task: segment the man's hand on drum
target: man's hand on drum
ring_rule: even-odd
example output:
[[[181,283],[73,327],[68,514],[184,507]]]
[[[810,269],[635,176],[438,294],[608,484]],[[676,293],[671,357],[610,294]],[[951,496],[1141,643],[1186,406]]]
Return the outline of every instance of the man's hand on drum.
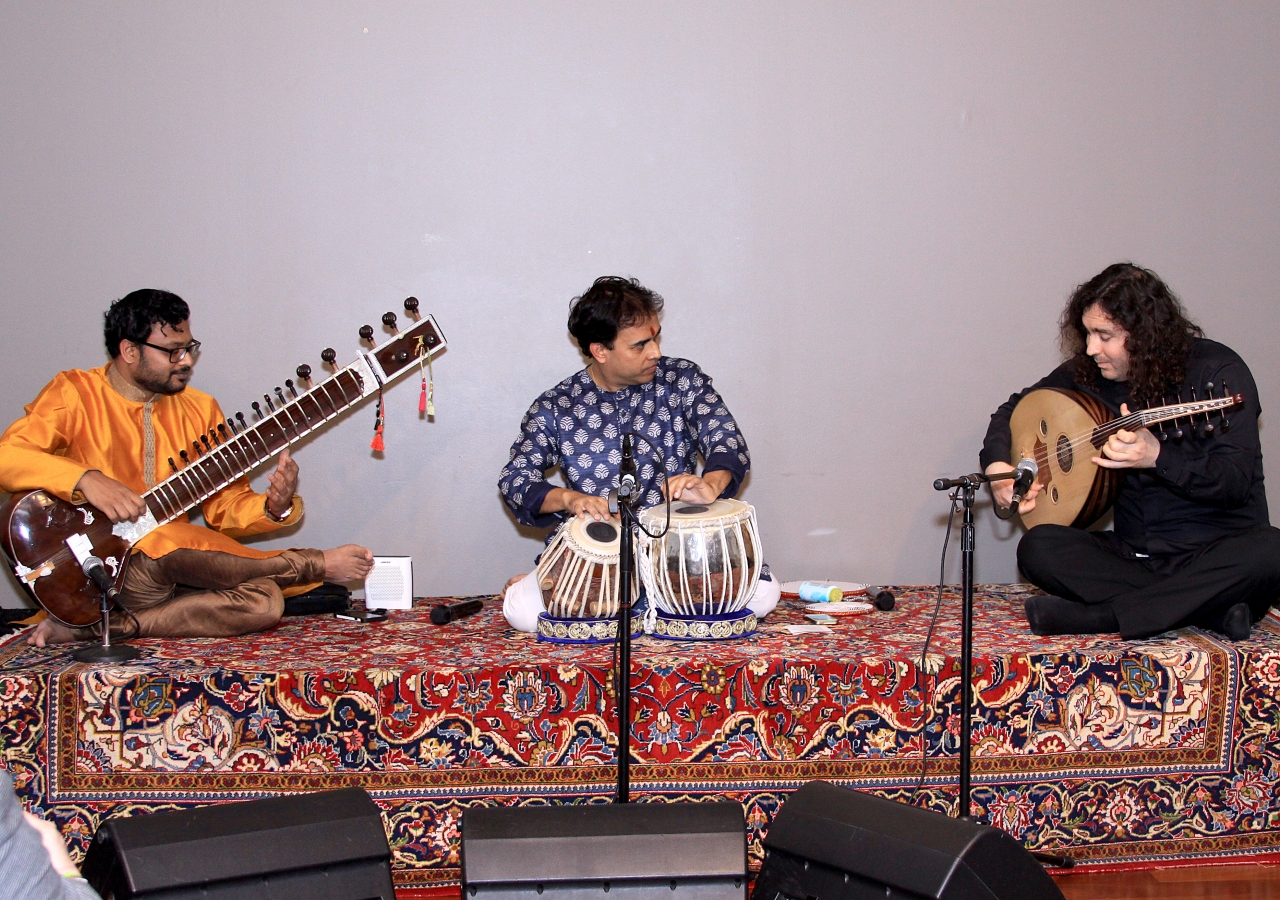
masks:
[[[552,488],[545,497],[540,509],[541,513],[566,512],[577,517],[594,519],[600,521],[611,518],[607,497],[599,497],[564,488]]]
[[[1161,449],[1158,439],[1146,428],[1140,428],[1134,431],[1119,430],[1109,438],[1102,448],[1100,454],[1092,458],[1092,463],[1105,468],[1151,468],[1155,466]],[[1130,412],[1127,404],[1121,404],[1121,416],[1127,416]]]
[[[988,483],[997,505],[1003,508],[1011,507],[1015,479],[1005,479]],[[1042,491],[1041,482],[1035,481],[1019,503],[1019,513],[1027,513],[1035,508],[1037,495]],[[991,464],[984,470],[984,474],[991,475],[1014,471],[1015,467],[1006,462],[996,462]]]
[[[731,480],[731,473],[726,470],[715,470],[699,476],[694,474],[683,474],[670,477],[663,486],[670,499],[699,503],[710,503],[718,499]]]

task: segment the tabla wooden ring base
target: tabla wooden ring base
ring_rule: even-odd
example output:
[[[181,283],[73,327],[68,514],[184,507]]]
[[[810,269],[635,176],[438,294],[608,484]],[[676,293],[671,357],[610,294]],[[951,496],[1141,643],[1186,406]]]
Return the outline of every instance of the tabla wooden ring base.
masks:
[[[617,640],[617,617],[605,618],[573,618],[552,616],[547,613],[540,613],[537,622],[538,641],[568,644],[590,644],[611,643]],[[641,615],[633,614],[631,620],[631,637],[643,635],[643,620]]]
[[[733,612],[709,615],[683,615],[658,609],[652,636],[667,640],[698,641],[719,641],[745,638],[755,634],[758,622],[755,615],[749,608]]]

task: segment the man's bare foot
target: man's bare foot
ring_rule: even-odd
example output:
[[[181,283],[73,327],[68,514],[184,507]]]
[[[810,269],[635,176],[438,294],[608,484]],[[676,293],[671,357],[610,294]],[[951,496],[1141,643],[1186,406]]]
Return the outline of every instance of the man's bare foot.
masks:
[[[515,584],[527,577],[527,573],[523,574],[520,574],[513,576],[507,581],[502,590],[502,595]]]
[[[363,580],[373,568],[373,554],[371,550],[354,544],[347,544],[339,547],[323,551],[325,565],[324,580],[328,582],[341,583]]]
[[[76,630],[61,624],[49,617],[40,622],[28,636],[26,640],[27,644],[42,648],[52,644],[65,643],[81,640]]]

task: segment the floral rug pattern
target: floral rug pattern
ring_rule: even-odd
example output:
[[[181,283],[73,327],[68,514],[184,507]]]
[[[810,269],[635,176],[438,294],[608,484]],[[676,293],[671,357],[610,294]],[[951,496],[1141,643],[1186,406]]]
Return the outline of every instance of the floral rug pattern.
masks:
[[[37,650],[11,638],[0,647],[0,764],[11,771],[26,805],[56,819],[80,853],[104,817],[359,784],[369,790],[384,812],[400,886],[426,886],[456,882],[460,813],[468,804],[606,802],[611,798],[617,745],[613,648],[551,645],[508,629],[492,600],[481,613],[441,628],[429,623],[427,604],[370,626],[322,617],[288,619],[270,632],[237,640],[138,640],[143,658],[126,665],[93,668],[72,662],[66,647]],[[1250,640],[1235,645],[1195,628],[1132,643],[1109,637],[1036,638],[1020,613],[1028,588],[986,585],[976,598],[973,794],[976,811],[1032,848],[1068,848],[1081,863],[1136,863],[1243,856],[1280,851],[1276,717],[1280,683],[1280,620],[1268,617]],[[956,808],[960,599],[947,592],[924,671],[917,663],[937,593],[927,588],[901,588],[896,610],[855,618],[825,634],[790,635],[783,626],[805,622],[798,605],[784,602],[751,640],[689,645],[642,637],[632,646],[632,798],[651,802],[728,797],[744,804],[753,866],[759,862],[761,836],[791,789],[817,777],[950,813]],[[930,765],[918,792],[922,738]]]

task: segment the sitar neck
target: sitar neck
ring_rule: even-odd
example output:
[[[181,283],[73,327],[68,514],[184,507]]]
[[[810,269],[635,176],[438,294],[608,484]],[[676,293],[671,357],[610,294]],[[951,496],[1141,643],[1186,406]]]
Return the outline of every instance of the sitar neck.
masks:
[[[327,423],[446,344],[431,315],[407,329],[300,395],[290,399],[256,422],[219,440],[216,434],[205,452],[142,495],[157,524],[172,522],[303,437]]]

